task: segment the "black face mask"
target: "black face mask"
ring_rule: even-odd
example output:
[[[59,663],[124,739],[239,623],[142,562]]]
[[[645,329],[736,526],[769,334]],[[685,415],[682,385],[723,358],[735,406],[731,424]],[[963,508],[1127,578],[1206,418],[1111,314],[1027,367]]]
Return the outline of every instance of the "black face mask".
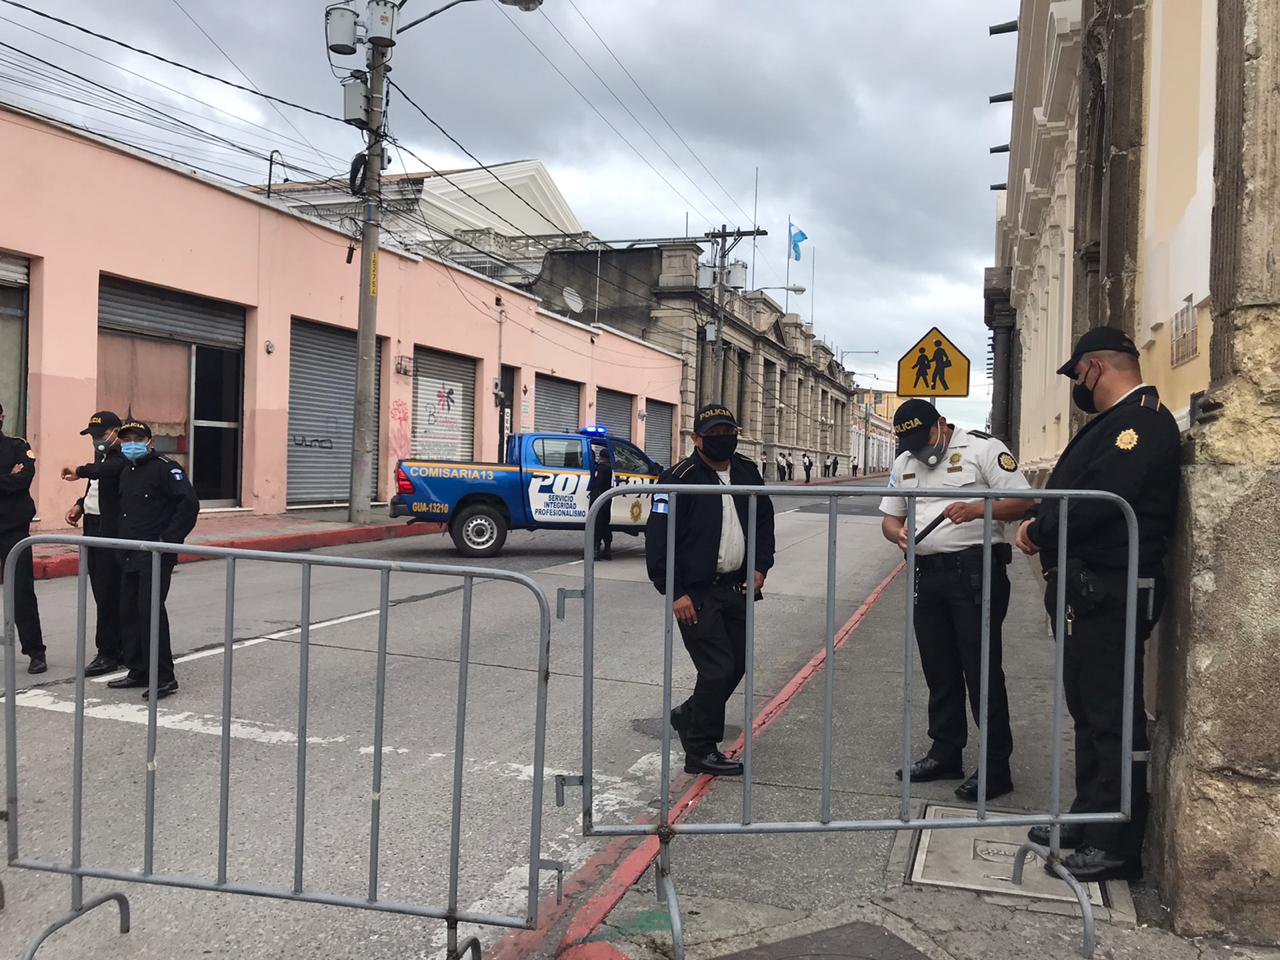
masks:
[[[708,460],[715,462],[723,462],[729,460],[736,450],[738,443],[738,437],[735,433],[727,435],[711,435],[702,437],[702,451]]]
[[[1076,407],[1087,414],[1093,414],[1098,412],[1094,395],[1094,389],[1097,383],[1096,378],[1094,387],[1087,386],[1086,382],[1088,374],[1087,368],[1083,377],[1072,387],[1072,401]]]

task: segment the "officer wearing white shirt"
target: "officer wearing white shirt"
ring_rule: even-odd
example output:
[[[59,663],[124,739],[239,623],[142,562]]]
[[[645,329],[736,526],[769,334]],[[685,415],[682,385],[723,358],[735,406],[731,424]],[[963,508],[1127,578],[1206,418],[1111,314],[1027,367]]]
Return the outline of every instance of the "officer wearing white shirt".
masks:
[[[945,519],[917,543],[914,630],[929,691],[929,753],[912,764],[909,777],[916,782],[964,778],[963,751],[967,742],[966,691],[975,722],[979,722],[982,585],[983,500],[965,498],[966,490],[984,488],[1026,491],[1030,486],[1005,444],[987,434],[950,425],[925,399],[911,399],[902,404],[893,417],[899,452],[891,471],[889,486],[898,489],[955,489],[955,497],[909,500],[904,496],[885,496],[880,505],[883,535],[905,551],[907,546],[906,514],[914,502],[917,537],[938,517]],[[1002,626],[1008,607],[1010,588],[1006,567],[1012,558],[1002,522],[993,524],[988,717],[988,798],[996,798],[1013,790],[1009,761],[1012,741],[1002,659]],[[992,511],[995,521],[1020,520],[1033,503],[1030,499],[995,500]],[[977,772],[955,789],[956,796],[968,802],[977,801]]]

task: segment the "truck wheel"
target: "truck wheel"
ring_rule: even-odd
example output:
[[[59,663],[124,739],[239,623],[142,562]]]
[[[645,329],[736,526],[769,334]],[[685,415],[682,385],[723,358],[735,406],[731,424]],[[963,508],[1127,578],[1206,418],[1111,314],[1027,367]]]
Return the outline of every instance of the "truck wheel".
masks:
[[[504,545],[508,531],[507,521],[496,507],[486,504],[475,504],[464,509],[450,525],[450,534],[458,552],[466,556],[477,557],[490,557],[496,555]]]

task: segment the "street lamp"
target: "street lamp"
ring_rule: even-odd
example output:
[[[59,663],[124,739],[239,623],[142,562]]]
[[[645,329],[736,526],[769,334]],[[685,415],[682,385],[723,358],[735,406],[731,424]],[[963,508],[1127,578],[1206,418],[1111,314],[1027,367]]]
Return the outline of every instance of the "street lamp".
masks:
[[[771,290],[783,290],[789,293],[798,295],[802,295],[806,292],[806,288],[801,285],[787,285],[785,286],[768,286],[757,288],[748,293],[756,293]]]
[[[375,399],[376,319],[378,282],[377,255],[380,239],[387,66],[397,35],[468,0],[454,0],[419,18],[397,28],[398,15],[409,0],[366,0],[364,20],[360,20],[353,6],[355,0],[330,5],[325,12],[326,41],[330,54],[349,56],[355,54],[360,43],[366,44],[368,72],[354,71],[344,83],[344,119],[366,130],[367,144],[363,157],[365,210],[361,238],[360,290],[357,335],[357,361],[348,516],[353,524],[370,521],[373,484],[373,455],[377,417]],[[502,4],[530,12],[539,8],[543,0],[499,0]]]

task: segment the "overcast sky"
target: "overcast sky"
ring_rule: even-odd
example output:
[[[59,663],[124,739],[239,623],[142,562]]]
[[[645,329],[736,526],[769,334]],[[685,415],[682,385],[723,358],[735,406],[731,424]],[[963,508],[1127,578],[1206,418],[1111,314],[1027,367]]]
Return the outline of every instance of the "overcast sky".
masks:
[[[759,224],[771,234],[759,243],[756,285],[784,282],[788,215],[810,236],[790,278],[809,287],[816,256],[816,290],[790,301],[838,349],[880,351],[846,358],[867,384],[891,389],[897,358],[934,324],[952,337],[974,362],[971,397],[941,403],[943,413],[970,427],[984,424],[991,394],[985,377],[987,339],[982,320],[982,269],[992,263],[995,197],[988,185],[1006,179],[1006,159],[987,150],[1009,139],[1009,107],[988,105],[988,94],[1011,89],[1015,37],[987,37],[987,25],[1016,17],[1017,0],[547,0],[543,11],[528,14],[484,0],[455,8],[401,36],[393,58],[393,78],[485,163],[537,157],[545,163],[585,228],[607,239],[681,235],[721,224],[750,226],[755,170],[760,169]],[[323,3],[310,0],[129,0],[28,0],[29,5],[231,79],[243,80],[194,19],[260,89],[329,113],[341,114],[340,90],[324,53]],[[243,124],[0,19],[0,40],[140,98],[171,104],[229,125],[200,124],[264,152],[274,144],[297,164],[334,173],[361,147],[356,130],[283,107],[295,130],[264,100],[197,78],[1,4],[0,14],[242,117]],[[392,132],[434,165],[468,166],[470,161],[406,105],[393,103]],[[121,133],[128,122],[27,90],[27,103]],[[232,155],[152,130],[193,162],[225,164]],[[23,71],[8,50],[0,51],[0,95],[14,100]],[[672,162],[597,80],[556,30],[560,30],[676,161]],[[593,26],[701,161],[689,152],[592,33]],[[240,156],[231,175],[264,181],[258,160]],[[429,12],[440,0],[407,0],[405,18]],[[574,83],[581,96],[551,66],[530,40]],[[324,157],[299,144],[299,131]]]

